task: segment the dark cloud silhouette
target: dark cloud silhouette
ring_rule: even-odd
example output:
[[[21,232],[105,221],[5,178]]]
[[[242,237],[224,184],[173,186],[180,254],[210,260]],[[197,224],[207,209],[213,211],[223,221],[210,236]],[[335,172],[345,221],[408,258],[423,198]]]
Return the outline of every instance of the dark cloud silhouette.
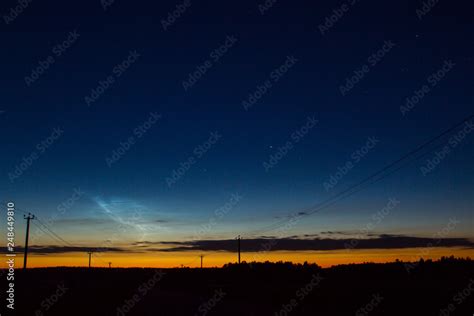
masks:
[[[241,252],[276,251],[342,250],[347,249],[397,249],[421,247],[455,247],[474,248],[474,243],[467,238],[446,238],[436,239],[398,235],[380,234],[373,238],[357,239],[345,238],[341,239],[325,238],[296,238],[297,236],[277,239],[267,238],[241,239]],[[131,247],[88,247],[56,246],[52,245],[40,246],[33,245],[29,247],[29,252],[40,255],[45,254],[54,254],[91,251],[96,252],[169,252],[194,251],[236,251],[237,244],[235,239],[226,239],[224,240],[204,240],[182,241],[144,241],[131,243]],[[16,247],[16,253],[23,253],[23,247]]]
[[[48,245],[46,246],[28,246],[28,253],[45,254],[65,253],[78,252],[86,252],[90,251],[97,252],[123,252],[128,250],[116,247],[84,247],[62,246],[58,246]],[[25,249],[22,247],[16,247],[14,252],[22,253]]]
[[[306,234],[302,235],[303,236],[299,235],[291,236],[291,238],[297,238],[304,237],[306,238],[311,237],[316,238],[320,236],[320,234]]]
[[[319,234],[330,235],[351,235],[355,234],[355,232],[345,231],[324,231]]]
[[[275,251],[279,250],[292,251],[319,250],[364,249],[396,249],[422,247],[463,247],[474,248],[474,243],[466,238],[447,238],[437,239],[396,235],[391,235],[383,234],[375,238],[359,239],[352,239],[348,238],[340,239],[321,238],[309,239],[297,239],[293,238],[271,239],[266,238],[248,239],[242,239],[241,244],[241,249],[243,252],[268,251]],[[165,242],[153,243],[172,247],[160,249],[148,249],[152,251],[178,252],[181,251],[235,251],[237,247],[235,239],[228,239],[226,240],[206,240],[175,242]]]

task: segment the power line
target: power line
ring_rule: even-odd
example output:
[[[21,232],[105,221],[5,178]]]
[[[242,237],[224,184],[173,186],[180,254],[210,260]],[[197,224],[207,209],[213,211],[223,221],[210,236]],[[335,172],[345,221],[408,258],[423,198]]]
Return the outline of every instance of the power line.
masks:
[[[33,222],[33,224],[47,236],[51,238],[54,241],[62,245],[64,243],[59,239],[58,239],[48,231],[41,226],[35,222]]]
[[[324,203],[321,203],[317,208],[312,210],[311,212],[307,211],[306,215],[311,215],[321,211],[335,204],[339,201],[349,197],[361,191],[367,187],[380,181],[398,171],[408,165],[421,159],[429,154],[431,154],[432,150],[435,150],[444,146],[444,144],[440,144],[431,150],[421,154],[413,159],[408,161],[397,168],[388,172],[377,178],[372,180],[372,181],[364,184],[355,190],[349,192],[342,196],[338,199]],[[273,228],[268,229],[259,231],[259,233],[264,233],[269,232],[278,228],[282,226],[282,224],[273,224]]]
[[[431,153],[431,151],[421,154],[420,155],[414,159],[409,161],[397,168],[378,178],[370,182],[365,184],[356,190],[349,192],[338,200],[335,200],[330,203],[323,206],[318,209],[312,211],[312,213],[308,213],[308,215],[310,215],[318,212],[336,203],[340,200],[344,199],[357,193],[367,187],[382,180],[387,177],[403,168],[408,165],[422,158]]]
[[[42,221],[38,220],[51,234],[64,243],[68,246],[74,248],[75,246],[65,240],[53,231],[45,224]],[[89,257],[89,266],[90,268],[91,255],[93,254],[95,258],[102,262],[106,264],[108,264],[109,263],[105,261],[98,257],[97,256],[95,252],[90,251],[89,253],[88,251]]]
[[[65,243],[66,245],[71,247],[74,248],[75,246],[71,244],[58,235],[56,233],[40,220],[38,218],[39,223],[45,228],[46,228],[49,233],[50,231],[50,235],[54,236],[55,238],[61,242]],[[87,251],[89,258],[89,263],[88,267],[91,268],[91,258],[92,254],[96,254],[91,251],[89,251],[88,253]],[[98,259],[103,262],[109,265],[110,268],[110,264],[109,262],[106,262],[101,259],[96,257],[96,259]]]
[[[422,158],[433,151],[433,149],[429,149],[425,152],[421,152],[429,146],[458,129],[462,125],[466,123],[474,118],[474,114],[468,116],[458,123],[445,130],[434,137],[422,143],[412,150],[355,184],[337,193],[303,212],[300,212],[300,216],[309,216],[329,207],[341,200],[349,197],[359,192],[367,187],[380,181],[403,168],[409,164]],[[51,229],[38,218],[37,217],[38,222],[48,231],[50,236],[69,246],[74,247]],[[288,220],[283,220],[253,233],[270,231],[280,227],[285,224]],[[240,235],[238,238],[238,260],[240,263]],[[197,258],[189,263],[195,262],[198,258]],[[16,208],[22,213],[26,214],[26,213]],[[202,265],[202,257],[201,255],[201,267]],[[89,258],[90,260],[91,253],[89,253]],[[441,146],[439,144],[434,147]],[[411,158],[415,155],[414,159]]]
[[[75,246],[70,243],[56,233],[46,224],[37,217],[36,216],[37,221],[41,224],[41,226],[37,224],[34,222],[37,227],[44,233],[45,233],[51,238],[55,241],[59,243],[60,245],[63,244],[70,247],[74,248]],[[109,263],[105,261],[100,258],[99,258],[93,253],[95,258],[102,262],[106,264],[108,264]],[[19,212],[23,213],[25,212],[21,211]]]
[[[300,212],[300,216],[306,216],[314,214],[325,208],[329,207],[342,199],[346,198],[360,191],[369,185],[375,183],[399,170],[405,166],[397,168],[384,175],[384,173],[407,159],[411,156],[418,153],[435,142],[459,128],[461,126],[474,118],[474,114],[472,114],[430,139],[421,144],[414,149],[405,154],[357,183],[325,200],[312,207],[308,211]],[[255,232],[253,234],[271,231],[282,226],[287,223],[287,220],[283,220],[278,223],[276,223]],[[426,153],[415,159],[418,159],[431,152],[431,150]],[[374,179],[376,181],[368,182]],[[362,188],[358,190],[362,185]]]
[[[44,223],[42,222],[38,216],[35,217],[35,219],[43,226],[37,225],[34,221],[35,226],[40,229],[43,233],[46,233],[55,240],[58,241],[58,240],[63,243],[68,244],[66,245],[73,246],[70,244],[57,234]],[[29,214],[21,210],[20,208],[16,207],[16,210],[25,215],[25,216]]]
[[[186,267],[186,266],[190,265],[195,262],[200,258],[198,257],[195,258],[191,261],[187,263],[183,264],[181,264],[182,267]]]
[[[49,236],[51,236],[57,240],[71,247],[75,247],[74,246],[56,233],[46,224],[37,216],[35,218],[37,221],[39,223],[43,226],[35,225],[39,228],[44,232],[46,232],[45,229],[49,232]],[[25,212],[18,208],[17,208],[21,213],[26,214]]]
[[[336,195],[342,195],[349,192],[354,189],[360,186],[395,166],[399,163],[403,161],[408,158],[414,154],[416,154],[426,147],[430,145],[452,132],[465,123],[474,118],[474,115],[471,115],[461,121],[448,129],[439,134],[433,138],[425,142],[401,157],[364,179],[358,183]],[[394,171],[400,170],[402,168],[398,168]],[[387,175],[393,174],[392,172]],[[310,212],[308,215],[313,213]],[[382,176],[383,178],[387,176]],[[314,213],[315,211],[311,211]]]
[[[53,231],[45,224],[38,218],[37,217],[38,222],[42,225],[45,227],[44,228],[48,230],[52,234],[67,245],[73,247],[74,247],[74,246],[65,240]]]

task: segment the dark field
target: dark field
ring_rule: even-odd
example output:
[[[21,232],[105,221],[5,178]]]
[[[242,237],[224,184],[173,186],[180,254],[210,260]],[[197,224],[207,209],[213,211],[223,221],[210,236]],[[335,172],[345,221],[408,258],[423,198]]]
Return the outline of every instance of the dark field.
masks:
[[[470,315],[474,314],[474,261],[445,259],[437,262],[421,262],[411,266],[408,273],[405,263],[348,265],[322,269],[315,265],[270,264],[232,265],[222,268],[202,269],[106,269],[60,268],[30,269],[26,273],[20,270],[16,271],[16,315],[216,315]],[[8,311],[5,315],[14,315]]]

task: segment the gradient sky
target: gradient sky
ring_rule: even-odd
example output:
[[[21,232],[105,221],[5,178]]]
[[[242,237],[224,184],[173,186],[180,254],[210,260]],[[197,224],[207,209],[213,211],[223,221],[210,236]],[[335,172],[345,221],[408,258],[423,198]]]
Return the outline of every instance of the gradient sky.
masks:
[[[472,4],[441,1],[420,19],[415,11],[423,6],[422,1],[383,2],[366,0],[355,3],[322,35],[319,26],[346,2],[316,4],[306,1],[288,2],[278,1],[261,15],[258,2],[193,2],[164,30],[162,21],[183,2],[163,1],[156,3],[117,0],[104,10],[99,0],[86,3],[51,1],[33,2],[11,22],[1,24],[2,50],[0,136],[2,147],[0,158],[0,188],[2,202],[12,201],[23,211],[32,212],[69,243],[82,247],[110,246],[131,249],[167,247],[159,242],[232,239],[239,234],[248,239],[262,236],[261,230],[289,216],[306,210],[360,180],[473,113],[473,35]],[[436,155],[437,148],[420,160],[318,214],[306,216],[278,237],[313,235],[320,238],[365,237],[379,238],[383,235],[430,237],[444,229],[454,217],[458,222],[445,238],[473,238],[474,172],[474,139],[469,131],[432,171],[424,175],[421,169]],[[173,253],[147,251],[136,264],[156,265],[156,258],[172,265],[195,259],[202,249]],[[420,253],[410,247],[410,251],[383,249],[363,252],[359,260],[386,260]],[[269,254],[263,259],[318,260],[313,252],[298,251]],[[426,84],[430,91],[405,115],[399,108]],[[343,96],[339,88],[367,63],[369,71]],[[268,79],[273,85],[250,109],[242,105]],[[354,166],[328,191],[323,184],[350,160]],[[85,99],[110,75],[115,81],[89,106]],[[364,228],[393,198],[400,202],[368,231]],[[293,146],[270,170],[263,167],[289,140]],[[135,143],[109,167],[107,160],[132,136]],[[195,162],[170,186],[166,178],[191,158]],[[296,143],[292,135],[312,118],[319,122]],[[210,65],[192,87],[184,90],[182,82],[205,65]],[[33,245],[63,245],[45,235],[33,233]],[[428,79],[448,62],[454,64],[435,85]],[[63,252],[61,264],[77,264],[81,253]],[[30,155],[38,157],[13,180],[11,174]],[[356,163],[353,157],[373,138],[377,144]],[[388,42],[394,43],[373,66],[369,58]],[[275,70],[289,59],[297,61],[274,82]],[[139,138],[137,132],[153,114],[161,117]],[[18,244],[23,245],[23,214],[17,213]],[[50,59],[55,60],[31,83],[32,72]],[[214,132],[220,136],[201,157],[201,148]],[[0,13],[8,16],[16,1],[3,1]],[[132,266],[126,254],[115,252],[115,261]],[[117,66],[130,56],[131,65],[118,76]],[[58,127],[62,132],[48,147],[43,144]],[[214,51],[226,43],[230,46],[217,61]],[[32,257],[32,264],[53,264],[42,256]],[[346,262],[337,251],[327,263]],[[229,261],[230,255],[219,253],[215,264]],[[70,39],[70,47],[58,51],[57,45]],[[437,255],[453,253],[448,247]],[[71,206],[61,206],[72,198]],[[263,235],[275,236],[271,230]]]

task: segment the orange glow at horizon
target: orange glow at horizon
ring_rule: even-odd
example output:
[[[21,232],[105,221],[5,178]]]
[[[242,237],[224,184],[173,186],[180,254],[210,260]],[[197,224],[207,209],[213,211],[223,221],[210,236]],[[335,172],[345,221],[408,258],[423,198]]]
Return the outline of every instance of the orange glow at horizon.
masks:
[[[393,262],[397,259],[404,261],[417,261],[421,258],[436,260],[443,256],[468,257],[474,258],[474,249],[458,248],[438,248],[429,250],[422,248],[410,248],[406,249],[384,249],[362,250],[306,251],[297,252],[293,251],[274,251],[265,253],[251,252],[245,252],[241,254],[241,259],[248,262],[257,261],[262,262],[267,260],[272,262],[283,261],[290,261],[294,263],[316,263],[323,267],[328,267],[341,264],[372,262],[377,263]],[[193,268],[200,267],[200,255],[204,254],[204,267],[222,267],[225,263],[236,262],[237,258],[236,253],[224,252],[204,252],[191,251],[187,252],[161,252],[142,254],[144,253],[97,253],[92,256],[92,267],[108,267],[108,263],[112,262],[112,267],[145,267],[168,268],[185,266]],[[38,255],[33,253],[28,255],[28,267],[52,267],[63,266],[88,267],[88,253],[46,254]],[[23,267],[23,255],[18,255],[15,261],[17,269]],[[4,262],[2,268],[6,267]]]

